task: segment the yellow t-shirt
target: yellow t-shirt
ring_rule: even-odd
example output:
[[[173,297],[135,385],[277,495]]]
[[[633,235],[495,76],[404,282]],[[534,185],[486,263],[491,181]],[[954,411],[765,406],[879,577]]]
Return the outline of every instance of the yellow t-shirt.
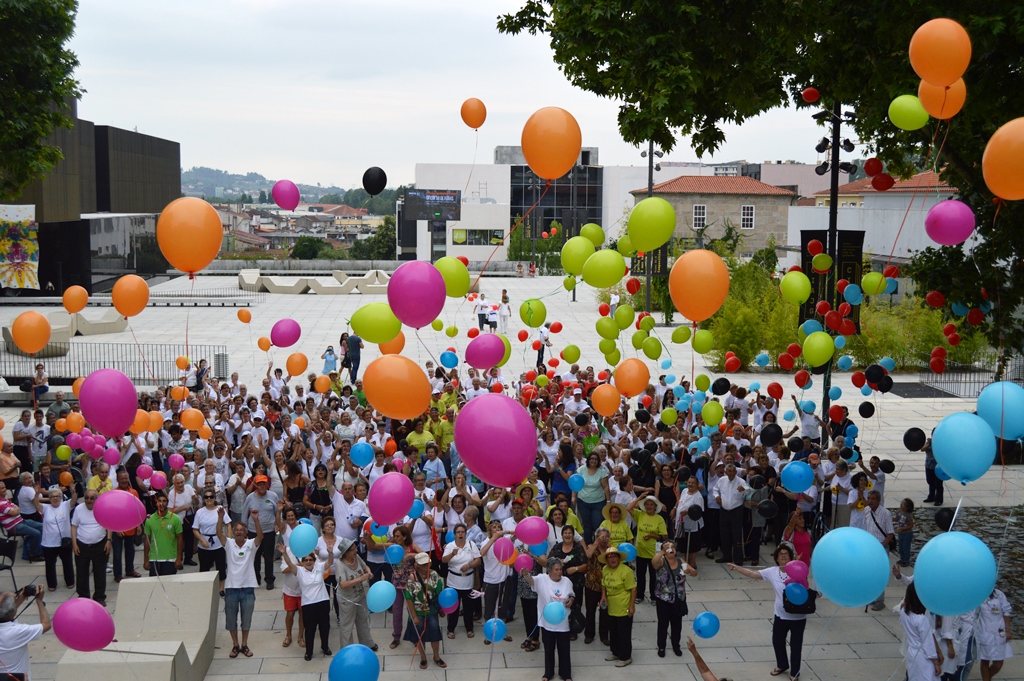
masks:
[[[437,424],[430,423],[430,429],[435,441],[438,445],[441,453],[446,452],[449,446],[454,440],[454,427],[452,423],[445,419],[441,419]]]
[[[113,480],[109,476],[105,482],[101,481],[98,475],[92,475],[87,482],[87,490],[94,490],[98,491],[98,494],[102,494],[113,489]]]
[[[415,446],[421,455],[425,452],[426,443],[435,441],[433,436],[425,430],[421,433],[411,432],[406,436],[406,440],[409,445]]]
[[[632,569],[620,562],[619,566],[613,570],[607,565],[603,567],[602,576],[602,584],[606,591],[608,606],[608,612],[609,616],[622,617],[628,616],[628,610],[631,599],[631,592],[637,585],[635,575]]]
[[[652,516],[641,510],[634,510],[633,517],[637,525],[636,540],[637,557],[649,559],[654,558],[657,539],[643,539],[644,536],[652,534],[662,536],[667,535],[667,528],[664,518],[657,513]]]
[[[613,524],[608,520],[603,520],[599,527],[606,529],[610,532],[610,541],[612,546],[617,546],[621,543],[628,542],[632,542],[633,538],[633,533],[630,527],[626,521],[622,521]]]

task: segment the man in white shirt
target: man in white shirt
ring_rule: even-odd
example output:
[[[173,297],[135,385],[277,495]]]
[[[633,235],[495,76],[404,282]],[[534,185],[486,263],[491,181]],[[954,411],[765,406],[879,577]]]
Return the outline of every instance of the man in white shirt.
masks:
[[[880,505],[882,496],[877,490],[873,489],[867,492],[868,517],[865,523],[865,529],[881,543],[887,550],[890,542],[894,536],[894,527],[891,512]],[[873,611],[882,611],[885,606],[885,593],[883,589],[880,595],[870,606]]]
[[[609,301],[610,315],[614,315],[618,305],[620,301],[619,295],[613,290],[610,295]]]
[[[276,400],[280,398],[280,391],[272,386],[271,381],[269,377],[262,380],[262,390],[258,393],[258,397],[262,399],[263,394],[268,394],[272,400]]]
[[[84,505],[75,508],[71,524],[72,547],[75,555],[77,591],[79,597],[90,599],[89,584],[89,576],[91,571],[94,581],[94,591],[91,598],[105,607],[106,601],[106,573],[107,559],[111,549],[111,532],[100,525],[95,518],[94,509],[98,494],[97,490],[87,489],[84,496]]]
[[[575,388],[572,393],[572,399],[565,403],[565,414],[568,416],[574,416],[589,409],[589,405],[582,398],[582,390],[579,388]]]
[[[332,499],[337,535],[354,541],[359,539],[362,519],[370,514],[363,502],[355,498],[353,483],[345,481],[341,486],[341,491],[335,491]]]
[[[540,343],[536,364],[538,368],[544,366],[544,358],[545,348],[551,346],[550,337],[550,322],[547,322],[538,329],[538,340]]]
[[[719,523],[723,558],[715,561],[719,563],[742,562],[743,554],[743,506],[744,498],[743,494],[746,490],[744,481],[737,476],[737,470],[734,464],[730,463],[725,468],[725,476],[718,479],[715,485],[714,492],[715,500],[721,508],[719,515]]]
[[[490,308],[490,304],[485,300],[485,295],[481,293],[475,306],[474,310],[478,317],[479,330],[483,331],[487,325],[487,319]]]
[[[51,621],[43,600],[45,588],[41,585],[28,585],[16,593],[6,592],[0,593],[0,669],[9,674],[23,674],[26,678],[30,678],[30,662],[28,644],[38,639],[51,629]],[[23,624],[15,621],[19,608],[26,599],[34,597],[37,605],[39,624]]]
[[[579,371],[579,364],[573,364],[569,370],[561,376],[562,383],[566,384],[577,381],[577,375]]]
[[[472,381],[472,387],[466,391],[467,401],[471,400],[477,397],[488,394],[489,391],[481,386],[479,377],[474,377]]]

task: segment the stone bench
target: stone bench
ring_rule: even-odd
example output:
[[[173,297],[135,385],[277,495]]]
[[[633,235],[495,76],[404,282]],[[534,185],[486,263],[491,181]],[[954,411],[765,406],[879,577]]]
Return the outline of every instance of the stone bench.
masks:
[[[253,292],[258,292],[259,290],[260,269],[242,269],[238,275],[238,285],[241,290]]]
[[[73,316],[75,319],[77,331],[75,335],[81,335],[85,336],[106,334],[111,333],[120,333],[127,329],[128,320],[115,309],[107,310],[98,320],[91,320],[87,318],[81,313],[77,313]]]

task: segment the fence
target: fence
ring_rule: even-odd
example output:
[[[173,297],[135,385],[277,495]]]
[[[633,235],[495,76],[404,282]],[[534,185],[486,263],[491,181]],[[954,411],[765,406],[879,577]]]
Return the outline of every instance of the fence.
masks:
[[[228,374],[230,370],[227,361],[227,347],[222,345],[189,345],[186,352],[185,344],[90,343],[73,341],[69,343],[52,343],[48,346],[68,350],[63,356],[46,358],[41,360],[0,351],[0,373],[13,388],[35,373],[34,368],[38,362],[42,362],[51,382],[57,384],[69,384],[79,377],[84,377],[101,368],[114,368],[128,376],[132,381],[143,385],[164,384],[178,381],[180,376],[175,360],[180,356],[188,355],[197,361],[206,359],[212,373],[216,355],[224,355],[223,373]],[[222,379],[228,376],[215,376]]]
[[[944,373],[936,374],[929,368],[922,368],[919,377],[921,383],[955,396],[967,399],[975,399],[985,387],[996,380],[1009,381],[1024,385],[1024,358],[1016,357],[1008,359],[1002,376],[998,376],[999,361],[997,356],[990,355],[972,364],[963,364],[947,361]]]

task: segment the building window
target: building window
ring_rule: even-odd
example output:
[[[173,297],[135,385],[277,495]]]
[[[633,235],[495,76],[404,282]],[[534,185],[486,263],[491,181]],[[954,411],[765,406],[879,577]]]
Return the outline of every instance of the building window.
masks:
[[[487,230],[471,229],[467,230],[455,229],[452,232],[452,243],[457,245],[474,246],[498,245],[502,243],[504,239],[504,232],[501,230]]]
[[[741,209],[741,229],[753,230],[755,226],[755,207],[752,205],[744,205]]]
[[[693,222],[692,229],[697,230],[705,229],[706,223],[706,205],[702,204],[697,204],[693,206],[692,217]]]

